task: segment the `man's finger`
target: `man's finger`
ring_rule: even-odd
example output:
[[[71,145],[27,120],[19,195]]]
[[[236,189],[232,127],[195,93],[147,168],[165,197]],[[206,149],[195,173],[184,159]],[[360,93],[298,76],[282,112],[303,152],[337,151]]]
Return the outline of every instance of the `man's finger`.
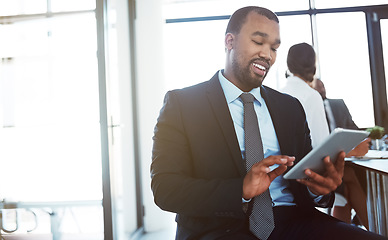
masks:
[[[339,173],[340,169],[337,169],[335,165],[331,162],[330,157],[327,157],[323,160],[325,165],[326,171],[325,176],[335,176]]]
[[[278,155],[274,156],[271,156],[267,158],[264,159],[258,163],[256,164],[263,164],[267,166],[271,166],[276,164],[281,165],[285,164],[286,165],[292,165],[295,159],[295,157],[293,157],[282,155]]]
[[[277,177],[284,173],[286,171],[287,167],[286,165],[279,165],[278,167],[274,169],[270,172],[268,174],[270,178],[271,183],[276,177]]]
[[[335,164],[334,164],[336,169],[338,170],[336,171],[343,172],[345,164],[344,157],[345,159],[345,152],[342,151],[337,157]]]

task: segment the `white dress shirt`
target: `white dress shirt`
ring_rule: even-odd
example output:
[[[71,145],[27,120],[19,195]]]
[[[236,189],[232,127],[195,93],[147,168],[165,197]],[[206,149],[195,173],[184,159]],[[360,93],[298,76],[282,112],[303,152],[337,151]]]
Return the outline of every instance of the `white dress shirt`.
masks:
[[[312,88],[303,80],[298,77],[294,76],[289,76],[287,80],[286,84],[284,88],[280,89],[281,92],[286,93],[298,99],[301,103],[304,109],[306,116],[310,132],[312,143],[313,148],[319,145],[329,134],[329,130],[328,125],[326,119],[325,111],[323,101],[320,95],[316,90]]]

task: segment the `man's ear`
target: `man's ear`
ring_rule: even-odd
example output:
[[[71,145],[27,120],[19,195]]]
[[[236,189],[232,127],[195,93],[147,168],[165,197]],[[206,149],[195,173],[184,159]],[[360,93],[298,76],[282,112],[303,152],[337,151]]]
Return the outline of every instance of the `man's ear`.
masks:
[[[225,47],[226,51],[233,49],[233,48],[235,37],[232,33],[227,33],[225,36]]]

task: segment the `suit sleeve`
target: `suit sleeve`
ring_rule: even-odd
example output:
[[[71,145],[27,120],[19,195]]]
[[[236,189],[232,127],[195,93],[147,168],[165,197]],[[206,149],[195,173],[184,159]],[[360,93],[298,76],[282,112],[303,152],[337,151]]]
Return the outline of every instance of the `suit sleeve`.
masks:
[[[343,100],[341,98],[341,103],[343,106],[343,111],[344,117],[346,120],[346,128],[358,130],[359,129],[357,125],[354,122],[351,115],[349,110],[347,106]]]
[[[197,154],[192,153],[191,140],[192,136],[187,134],[188,125],[183,121],[188,117],[183,115],[181,110],[188,106],[181,106],[182,102],[177,92],[173,91],[166,94],[163,107],[162,107],[154,132],[151,170],[151,186],[154,196],[154,201],[161,209],[189,216],[200,217],[227,217],[244,218],[245,214],[242,210],[242,201],[241,203],[243,177],[218,179],[217,177],[211,178],[199,177],[194,166],[198,161]],[[205,168],[200,171],[206,171]]]

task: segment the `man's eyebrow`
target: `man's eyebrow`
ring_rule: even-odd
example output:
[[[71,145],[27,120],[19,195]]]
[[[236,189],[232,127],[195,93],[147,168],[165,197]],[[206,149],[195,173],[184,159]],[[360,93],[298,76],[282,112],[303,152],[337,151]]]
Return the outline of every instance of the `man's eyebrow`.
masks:
[[[269,34],[265,33],[259,31],[257,31],[253,33],[252,36],[254,36],[258,35],[262,37],[268,37],[268,35]]]
[[[257,31],[253,33],[252,32],[252,36],[259,36],[267,38],[269,36],[267,35],[269,34],[265,33],[259,31]],[[276,39],[276,44],[280,44],[280,42],[281,44],[280,39]]]

